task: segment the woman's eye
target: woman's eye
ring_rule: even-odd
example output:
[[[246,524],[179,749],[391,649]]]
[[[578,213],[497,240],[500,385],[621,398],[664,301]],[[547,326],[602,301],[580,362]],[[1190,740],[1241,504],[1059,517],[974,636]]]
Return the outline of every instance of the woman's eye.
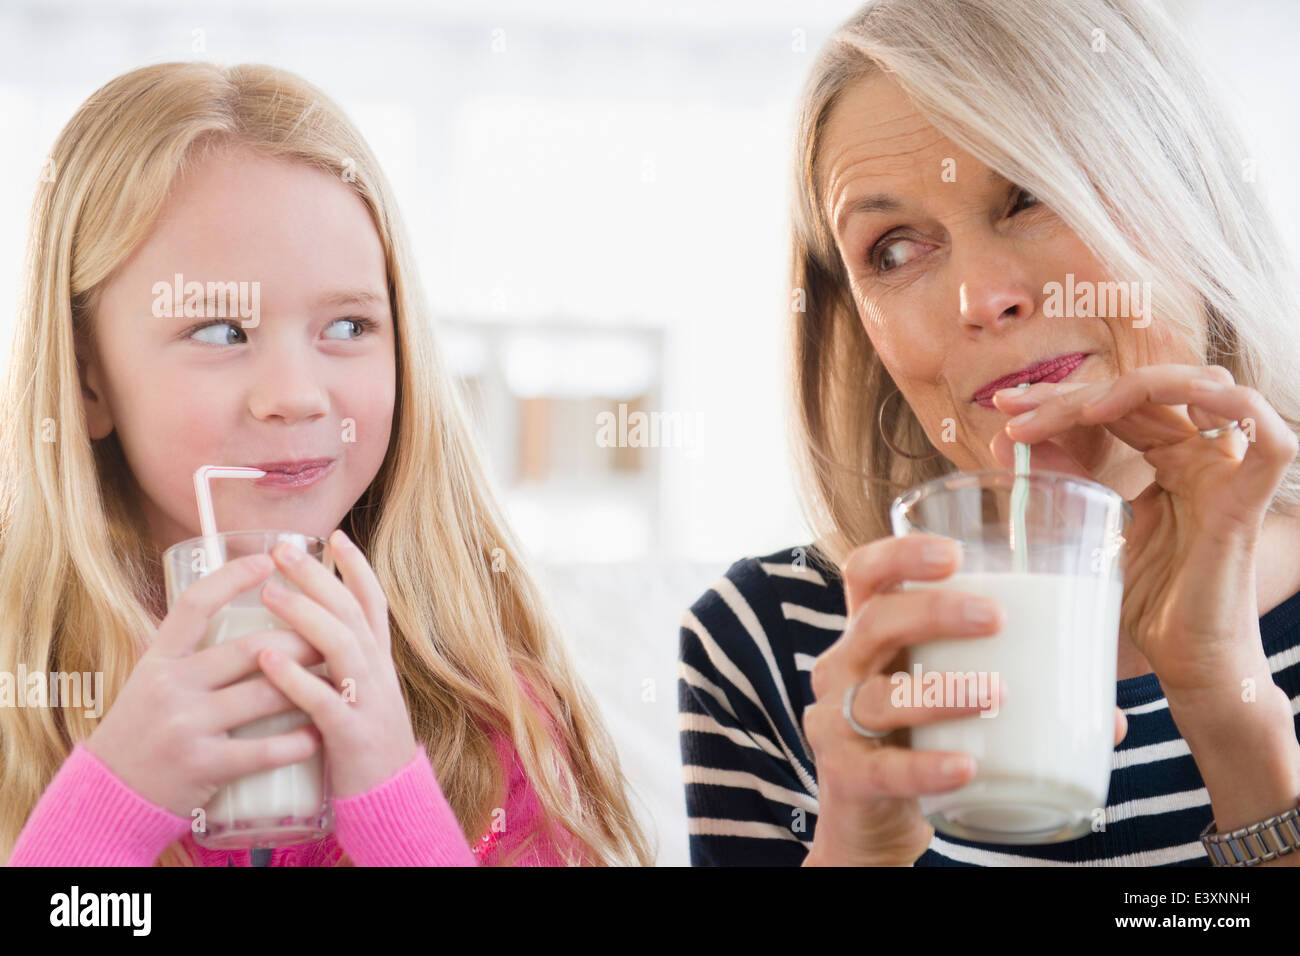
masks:
[[[913,241],[900,237],[890,239],[888,238],[877,244],[873,249],[871,257],[872,264],[876,272],[881,273],[891,271],[905,264],[908,260],[899,261],[899,257],[890,251],[901,244]]]
[[[873,247],[870,256],[871,265],[877,273],[890,272],[906,264],[910,259],[902,259],[892,251],[899,245],[915,241],[902,237],[885,237]],[[1037,197],[1023,188],[1018,188],[1015,197],[1016,201],[1012,208],[1012,213],[1041,204]]]
[[[1032,205],[1038,205],[1039,201],[1036,196],[1023,189],[1018,189],[1016,199],[1027,198],[1032,201]],[[1025,208],[1017,203],[1015,208]]]
[[[190,337],[208,344],[219,345],[238,344],[228,340],[228,333],[232,330],[243,336],[243,330],[238,323],[230,321],[215,321],[198,326],[191,331]],[[202,334],[209,332],[213,333],[207,338],[201,338]]]

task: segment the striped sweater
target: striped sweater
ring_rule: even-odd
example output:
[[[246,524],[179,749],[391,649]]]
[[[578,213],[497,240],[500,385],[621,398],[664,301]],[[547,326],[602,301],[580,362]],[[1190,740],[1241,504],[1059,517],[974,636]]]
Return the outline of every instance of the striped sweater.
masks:
[[[813,845],[818,806],[816,768],[802,728],[802,710],[813,702],[810,673],[815,659],[839,637],[847,622],[842,581],[811,545],[738,561],[684,616],[680,633],[679,725],[692,865],[800,865]],[[1199,835],[1212,818],[1209,796],[1187,745],[1176,728],[1155,674],[1117,681],[1117,703],[1127,717],[1128,731],[1113,757],[1104,828],[1068,842],[1031,846],[982,844],[936,833],[915,866],[1074,865],[1115,866],[1209,866]],[[1262,640],[1274,681],[1291,698],[1293,714],[1300,710],[1300,596],[1299,592],[1259,618]]]

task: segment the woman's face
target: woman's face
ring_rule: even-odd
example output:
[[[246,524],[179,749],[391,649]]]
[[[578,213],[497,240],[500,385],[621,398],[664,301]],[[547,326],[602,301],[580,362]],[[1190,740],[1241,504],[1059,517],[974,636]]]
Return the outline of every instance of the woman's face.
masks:
[[[105,287],[94,319],[96,341],[84,357],[83,398],[92,440],[116,432],[142,496],[147,531],[160,549],[200,533],[192,473],[203,464],[240,465],[330,459],[327,470],[306,487],[267,487],[242,478],[211,481],[218,529],[285,529],[324,536],[336,528],[376,475],[388,447],[395,396],[395,337],[382,244],[365,205],[350,187],[326,172],[232,147],[214,153],[174,184],[154,230]],[[180,275],[183,283],[227,283],[219,303],[179,300],[163,289],[174,285]]]
[[[1116,315],[1085,317],[1055,311],[1050,298],[1052,282],[1076,290],[1111,281],[1084,243],[1048,208],[942,136],[915,109],[893,80],[877,76],[850,86],[828,117],[818,163],[825,213],[834,233],[861,320],[872,344],[936,449],[963,471],[1000,467],[989,446],[1009,416],[972,399],[984,385],[1051,358],[1077,352],[1088,355],[1066,381],[1085,382],[1113,379],[1134,367],[1170,362],[1201,365],[1204,355],[1189,348],[1161,316],[1142,316],[1135,307]],[[1143,465],[1141,455],[1100,426],[1080,427],[1054,440],[1089,473],[1113,487]],[[920,455],[930,449],[903,449]]]

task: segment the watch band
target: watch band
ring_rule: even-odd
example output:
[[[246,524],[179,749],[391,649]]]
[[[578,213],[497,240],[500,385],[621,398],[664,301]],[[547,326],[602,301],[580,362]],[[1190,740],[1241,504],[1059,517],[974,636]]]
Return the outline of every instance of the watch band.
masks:
[[[1283,813],[1225,834],[1219,834],[1213,821],[1202,831],[1200,838],[1214,866],[1249,866],[1269,861],[1300,849],[1300,806]]]

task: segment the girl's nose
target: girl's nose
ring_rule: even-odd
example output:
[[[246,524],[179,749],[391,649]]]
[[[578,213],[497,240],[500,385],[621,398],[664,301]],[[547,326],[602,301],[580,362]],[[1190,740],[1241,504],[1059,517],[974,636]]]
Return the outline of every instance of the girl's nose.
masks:
[[[252,414],[260,420],[278,418],[289,424],[322,416],[329,411],[328,390],[310,360],[304,357],[294,358],[281,357],[279,361],[265,361],[256,370],[256,380],[249,386],[249,407]]]

